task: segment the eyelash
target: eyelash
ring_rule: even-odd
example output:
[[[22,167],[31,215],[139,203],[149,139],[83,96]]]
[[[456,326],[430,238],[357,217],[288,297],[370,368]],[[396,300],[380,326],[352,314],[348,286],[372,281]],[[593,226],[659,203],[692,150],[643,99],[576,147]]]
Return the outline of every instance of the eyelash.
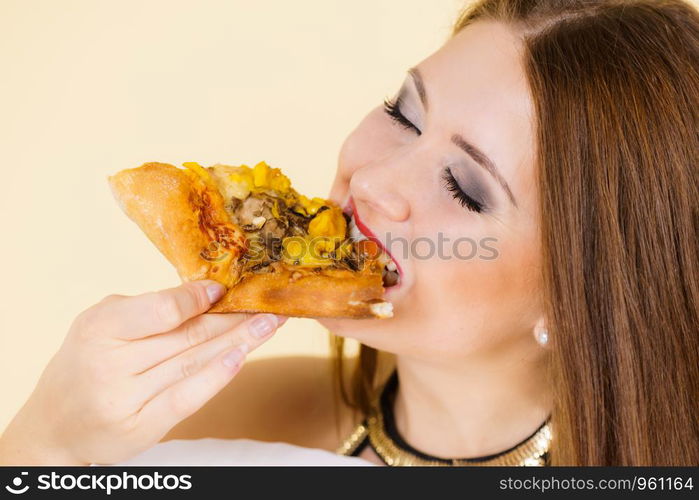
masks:
[[[452,193],[453,197],[465,208],[476,213],[482,213],[484,207],[482,203],[478,202],[464,192],[460,187],[449,168],[443,171],[443,179],[447,190]],[[422,133],[411,121],[406,118],[400,110],[401,102],[400,96],[394,101],[387,98],[384,101],[384,111],[395,123],[406,129],[414,131],[418,136]]]
[[[453,197],[465,208],[476,213],[483,213],[484,205],[463,192],[453,175],[450,169],[446,168],[443,173],[443,179],[447,190],[452,193]]]
[[[399,96],[395,101],[393,101],[387,98],[384,99],[384,112],[396,123],[406,129],[414,131],[419,135],[422,133],[411,121],[406,118],[400,110],[401,104],[401,100]]]

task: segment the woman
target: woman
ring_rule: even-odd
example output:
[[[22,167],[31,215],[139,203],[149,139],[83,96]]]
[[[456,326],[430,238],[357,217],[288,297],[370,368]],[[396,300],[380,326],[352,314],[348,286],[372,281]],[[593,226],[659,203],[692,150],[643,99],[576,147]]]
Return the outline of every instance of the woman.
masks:
[[[353,454],[379,464],[692,465],[699,463],[699,423],[696,417],[699,392],[699,171],[699,14],[682,0],[483,0],[467,8],[456,23],[453,37],[438,51],[411,69],[397,97],[372,111],[344,143],[331,197],[352,212],[361,231],[389,249],[400,271],[400,283],[386,291],[396,313],[391,320],[322,320],[338,338],[338,364],[334,380],[322,362],[305,359],[260,360],[236,377],[246,353],[268,339],[285,319],[270,315],[202,315],[224,292],[215,282],[199,282],[136,297],[111,296],[79,315],[29,400],[0,439],[0,455],[5,463],[114,463],[129,459],[163,439],[213,437],[278,441]],[[361,351],[354,371],[341,363],[343,337],[360,340]]]

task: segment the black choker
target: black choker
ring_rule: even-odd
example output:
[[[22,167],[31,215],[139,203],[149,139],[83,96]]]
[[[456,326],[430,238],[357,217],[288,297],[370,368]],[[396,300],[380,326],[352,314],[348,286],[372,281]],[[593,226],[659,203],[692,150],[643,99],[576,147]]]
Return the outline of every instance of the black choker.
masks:
[[[339,454],[356,456],[367,444],[371,446],[375,453],[388,465],[447,466],[504,465],[540,466],[547,465],[549,445],[552,437],[548,418],[529,436],[519,443],[504,451],[486,456],[471,458],[449,459],[431,456],[414,448],[405,441],[397,430],[393,413],[393,403],[398,383],[397,373],[394,371],[383,388],[378,403],[374,405],[375,409],[365,422],[359,425],[352,434],[337,451]]]

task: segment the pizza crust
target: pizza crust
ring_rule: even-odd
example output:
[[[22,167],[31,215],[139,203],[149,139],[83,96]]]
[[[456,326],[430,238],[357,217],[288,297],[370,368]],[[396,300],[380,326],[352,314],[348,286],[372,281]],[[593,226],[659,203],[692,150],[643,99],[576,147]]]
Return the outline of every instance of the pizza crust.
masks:
[[[248,248],[244,232],[231,221],[224,207],[224,200],[217,188],[194,174],[165,163],[148,163],[138,168],[124,170],[109,178],[111,188],[122,209],[144,232],[175,268],[183,281],[214,279],[229,288],[225,296],[211,308],[209,312],[264,312],[303,317],[383,318],[391,315],[390,304],[382,300],[384,290],[380,272],[322,269],[318,271],[299,269],[275,263],[273,272],[243,274],[243,256]]]
[[[389,304],[383,301],[383,289],[381,275],[376,273],[365,273],[336,269],[321,270],[317,272],[302,272],[286,266],[279,266],[274,272],[259,274],[248,274],[217,303],[212,307],[211,312],[268,312],[298,317],[342,317],[353,318],[386,317],[390,315],[378,304]]]
[[[124,170],[109,178],[109,182],[115,197],[123,210],[144,232],[176,269],[180,277],[185,281],[204,279],[215,279],[228,287],[237,281],[240,270],[239,258],[245,251],[246,242],[243,232],[229,221],[221,195],[199,179],[171,165],[160,163],[148,163],[138,168]]]

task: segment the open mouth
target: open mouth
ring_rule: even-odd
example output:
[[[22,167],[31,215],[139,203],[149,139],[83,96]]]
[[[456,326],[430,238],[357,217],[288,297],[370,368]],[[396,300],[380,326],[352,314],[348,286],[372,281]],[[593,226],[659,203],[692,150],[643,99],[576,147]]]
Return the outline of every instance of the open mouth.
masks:
[[[363,224],[356,213],[356,208],[353,200],[351,197],[344,211],[350,216],[349,229],[349,236],[352,241],[357,241],[368,240],[372,241],[380,248],[381,252],[378,260],[384,263],[382,277],[384,288],[394,287],[400,284],[401,278],[401,271],[400,267],[396,261],[380,240]]]

